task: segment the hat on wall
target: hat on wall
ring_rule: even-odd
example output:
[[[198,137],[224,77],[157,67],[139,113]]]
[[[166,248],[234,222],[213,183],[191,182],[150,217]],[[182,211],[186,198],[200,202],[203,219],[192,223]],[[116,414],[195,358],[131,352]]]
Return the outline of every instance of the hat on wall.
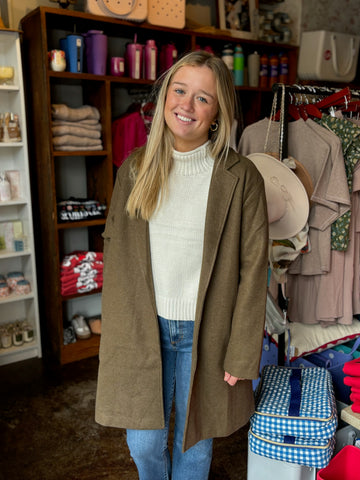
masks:
[[[247,156],[255,165],[264,179],[269,223],[269,237],[276,240],[287,239],[296,236],[304,227],[308,221],[309,209],[309,201],[307,192],[303,184],[296,174],[288,167],[283,163],[272,156],[264,153],[254,153]]]

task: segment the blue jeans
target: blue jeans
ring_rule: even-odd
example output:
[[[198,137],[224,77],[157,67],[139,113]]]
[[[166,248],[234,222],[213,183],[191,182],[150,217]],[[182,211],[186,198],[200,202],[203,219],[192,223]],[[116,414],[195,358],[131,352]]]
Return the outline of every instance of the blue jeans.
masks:
[[[202,440],[182,454],[182,442],[185,423],[190,382],[191,366],[191,357],[194,321],[186,321],[168,320],[158,316],[159,320],[160,335],[162,351],[165,428],[156,430],[127,430],[127,441],[131,455],[137,467],[140,480],[208,480],[212,456],[212,439]],[[169,422],[174,398],[175,396],[175,420],[172,463],[168,446]]]

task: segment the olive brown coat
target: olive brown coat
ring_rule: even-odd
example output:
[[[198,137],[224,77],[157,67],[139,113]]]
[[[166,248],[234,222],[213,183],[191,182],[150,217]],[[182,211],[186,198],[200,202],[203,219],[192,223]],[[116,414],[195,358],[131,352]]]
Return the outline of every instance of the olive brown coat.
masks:
[[[254,403],[251,379],[258,378],[263,335],[266,302],[268,251],[268,228],[265,196],[263,179],[250,160],[230,150],[228,157],[225,161],[215,163],[210,185],[206,217],[203,255],[194,328],[190,389],[183,445],[184,451],[202,439],[229,435],[245,424],[253,411]],[[141,219],[130,219],[124,211],[132,185],[129,173],[130,157],[119,169],[104,233],[104,279],[102,299],[102,329],[96,405],[96,422],[106,426],[136,429],[158,429],[164,427],[161,352],[151,265],[148,222]],[[224,371],[244,380],[231,387],[224,380]]]

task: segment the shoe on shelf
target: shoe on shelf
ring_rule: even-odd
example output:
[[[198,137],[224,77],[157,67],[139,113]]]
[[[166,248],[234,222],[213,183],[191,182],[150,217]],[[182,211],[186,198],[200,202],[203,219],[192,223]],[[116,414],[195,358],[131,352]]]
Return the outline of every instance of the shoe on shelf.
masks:
[[[101,335],[101,315],[95,315],[97,316],[90,317],[87,319],[91,332],[96,335]]]
[[[87,339],[91,337],[91,332],[85,320],[84,316],[77,314],[72,317],[71,323],[74,329],[77,338],[80,339]]]

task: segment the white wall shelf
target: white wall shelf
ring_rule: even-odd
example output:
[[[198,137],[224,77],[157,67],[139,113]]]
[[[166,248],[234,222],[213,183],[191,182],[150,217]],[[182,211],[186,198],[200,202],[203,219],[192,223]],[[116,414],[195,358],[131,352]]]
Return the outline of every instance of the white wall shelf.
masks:
[[[41,357],[41,343],[35,255],[31,196],[28,158],[26,117],[20,39],[20,33],[14,30],[0,29],[0,65],[12,66],[14,70],[13,85],[0,85],[0,114],[11,112],[18,115],[19,119],[21,135],[21,141],[15,142],[0,142],[0,172],[5,172],[11,170],[19,171],[20,179],[20,198],[16,198],[6,201],[0,201],[0,222],[21,221],[23,233],[26,238],[26,249],[22,251],[15,251],[9,248],[5,250],[0,250],[0,274],[6,278],[10,272],[22,272],[25,279],[29,281],[31,289],[30,293],[21,295],[13,293],[0,297],[0,365],[3,365],[36,357]],[[34,332],[34,339],[30,342],[24,342],[18,346],[12,345],[8,347],[3,345],[3,333],[10,330],[10,325],[26,322]]]

